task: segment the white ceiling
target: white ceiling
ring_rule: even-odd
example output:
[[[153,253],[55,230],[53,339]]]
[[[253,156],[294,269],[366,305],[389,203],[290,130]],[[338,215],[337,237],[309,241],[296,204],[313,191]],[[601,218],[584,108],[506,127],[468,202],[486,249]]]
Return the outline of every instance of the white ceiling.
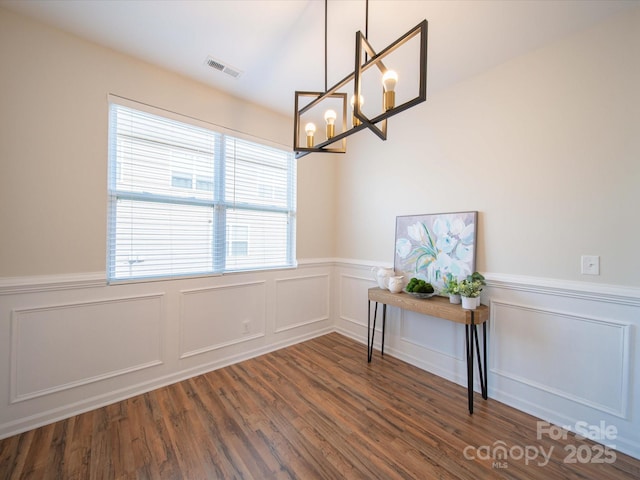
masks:
[[[294,90],[324,91],[324,0],[318,0],[119,0],[0,0],[0,6],[37,19],[79,36],[177,72],[237,96],[288,114],[293,114]],[[378,52],[424,19],[429,21],[428,72],[428,89],[430,93],[603,20],[626,9],[640,6],[640,0],[371,0],[369,4],[369,41]],[[328,0],[328,82],[330,87],[354,70],[355,31],[365,29],[365,0]],[[206,66],[205,61],[209,55],[243,72],[237,79]]]

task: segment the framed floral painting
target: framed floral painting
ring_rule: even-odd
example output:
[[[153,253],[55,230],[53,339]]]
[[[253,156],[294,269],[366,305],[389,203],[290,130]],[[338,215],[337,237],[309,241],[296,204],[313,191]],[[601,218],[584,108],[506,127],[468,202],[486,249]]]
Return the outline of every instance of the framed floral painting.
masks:
[[[396,227],[394,268],[397,275],[405,275],[407,280],[414,276],[432,283],[437,292],[442,290],[445,278],[451,276],[458,279],[464,278],[475,271],[477,227],[478,211],[402,216],[396,217]]]

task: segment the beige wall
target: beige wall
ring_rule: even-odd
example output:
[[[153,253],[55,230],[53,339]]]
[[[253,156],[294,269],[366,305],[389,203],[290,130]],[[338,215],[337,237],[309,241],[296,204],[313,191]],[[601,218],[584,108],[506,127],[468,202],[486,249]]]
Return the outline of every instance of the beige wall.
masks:
[[[392,263],[396,215],[467,210],[480,211],[478,267],[480,271],[639,286],[637,253],[640,164],[640,89],[640,8],[595,27],[512,61],[448,89],[430,94],[427,102],[390,120],[388,141],[382,142],[366,131],[349,138],[346,156],[310,155],[298,161],[298,259],[345,258]],[[104,271],[105,266],[107,93],[114,93],[288,145],[291,140],[291,120],[171,73],[34,22],[0,9],[0,226],[0,277]],[[601,276],[580,276],[579,259],[582,254],[601,255]]]
[[[395,216],[400,215],[475,210],[480,212],[478,266],[479,271],[634,286],[640,286],[638,242],[640,228],[640,8],[571,37],[504,64],[486,73],[429,96],[428,101],[390,120],[388,140],[384,142],[365,132],[349,138],[347,158],[338,164],[337,256],[393,263]],[[601,276],[580,275],[581,254],[601,255]],[[439,68],[431,62],[429,69]]]
[[[292,125],[289,118],[243,102],[203,85],[0,9],[0,277],[40,275],[104,271],[106,255],[107,94],[111,93],[174,111],[290,146]],[[306,159],[299,162],[298,223],[298,258],[332,257],[333,253],[333,234],[332,197],[334,166],[332,161],[319,162]]]

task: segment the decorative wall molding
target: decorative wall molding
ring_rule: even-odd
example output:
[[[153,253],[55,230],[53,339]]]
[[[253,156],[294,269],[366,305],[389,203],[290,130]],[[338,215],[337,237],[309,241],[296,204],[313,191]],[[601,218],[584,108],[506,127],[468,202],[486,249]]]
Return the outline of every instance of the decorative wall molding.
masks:
[[[251,341],[266,336],[263,332],[255,334],[239,337],[235,339],[210,345],[197,349],[190,351],[185,352],[180,354],[179,359],[182,360],[199,355],[217,350],[219,350],[235,345]]]
[[[358,260],[341,258],[337,258],[333,260],[333,264],[340,267],[345,267],[361,269],[366,269],[371,270],[371,268],[375,267],[394,268],[393,262],[381,262],[362,260]]]
[[[314,267],[321,266],[319,267],[333,266],[335,263],[335,259],[331,258],[313,258],[311,259],[298,259],[297,263],[298,267]]]
[[[179,343],[180,347],[179,359],[181,360],[217,350],[265,336],[266,281],[260,280],[181,290],[179,319],[180,337]]]
[[[340,319],[353,323],[355,325],[366,328],[367,324],[367,317],[365,316],[363,320],[360,320],[361,316],[359,310],[366,312],[365,303],[367,289],[374,286],[373,277],[365,277],[357,275],[340,273],[339,278],[339,289],[340,293],[338,301],[339,301],[338,315]],[[364,298],[361,308],[346,303],[347,299],[356,298]],[[350,295],[343,295],[346,291]],[[381,331],[381,328],[375,331]]]
[[[425,341],[416,340],[413,336],[409,334],[408,330],[412,321],[409,317],[420,316],[420,315],[400,309],[400,339],[405,342],[409,343],[439,355],[443,355],[459,362],[466,362],[466,358],[464,354],[464,326],[460,324],[444,319],[435,317],[429,318],[425,318],[423,323],[428,322],[431,329],[438,329],[438,332],[431,331],[429,336],[425,338]],[[443,343],[456,342],[460,344],[453,347],[455,349],[459,348],[460,352],[457,354],[453,351],[442,348]],[[437,346],[428,343],[429,338],[438,338],[440,345]],[[446,334],[443,342],[439,334],[444,330],[449,330]]]
[[[609,319],[605,319],[508,302],[491,301],[490,337],[494,346],[491,350],[490,371],[495,374],[592,408],[624,418],[628,417],[630,349],[630,324]],[[519,359],[523,358],[522,363],[529,362],[528,357],[537,358],[536,363],[548,366],[545,378],[537,379],[526,377],[526,366],[518,365]],[[609,388],[590,389],[591,398],[584,394],[578,394],[567,389],[573,384],[575,391],[594,380],[594,372],[598,372],[601,377],[607,376]],[[612,395],[619,404],[614,406],[597,400],[594,395],[606,396]],[[505,355],[502,366],[497,365],[499,355]],[[556,357],[555,367],[544,363]],[[521,331],[521,338],[514,334],[516,330]],[[552,385],[552,376],[556,378],[557,385]],[[571,366],[571,371],[560,377]]]
[[[186,289],[182,289],[178,292],[182,295],[187,295],[203,293],[213,291],[218,291],[228,289],[233,289],[244,288],[257,285],[265,285],[266,281],[264,280],[254,281],[240,282],[203,287],[194,288]]]
[[[328,273],[279,278],[275,280],[276,299],[275,304],[275,333],[280,333],[307,325],[330,320],[330,277]],[[296,302],[290,302],[289,298],[297,298]]]
[[[581,282],[547,278],[485,272],[488,286],[505,289],[564,296],[617,303],[622,303],[634,306],[640,306],[640,288],[617,285],[600,284],[591,282]],[[107,285],[106,272],[99,272],[11,277],[0,277],[0,295],[4,295],[26,293],[85,288],[103,287]],[[364,270],[377,266],[388,267],[393,267],[393,263],[339,258],[318,258],[314,259],[298,259],[298,267],[329,267],[333,266],[353,268]],[[242,275],[242,273],[231,273],[223,276],[234,275]],[[297,271],[296,267],[282,270]],[[221,277],[216,275],[212,277]]]
[[[568,281],[562,280],[502,274],[489,273],[485,274],[487,286],[510,290],[514,290],[526,292],[588,300],[640,307],[640,288],[584,282]]]
[[[85,273],[50,275],[15,277],[0,277],[0,296],[14,294],[33,293],[49,291],[81,289],[86,288],[103,287],[107,284],[106,279],[106,272],[92,272]]]
[[[161,325],[164,293],[80,302],[13,309],[11,315],[10,380],[10,404],[17,403],[157,366],[162,364],[162,338]],[[102,337],[103,352],[95,351],[95,355],[118,351],[118,346],[126,341],[132,342],[155,337],[155,344],[147,346],[146,351],[140,348],[128,358],[133,362],[126,365],[127,357],[116,356],[114,363],[102,362],[102,366],[94,365],[94,373],[88,368],[92,365],[78,366],[74,356],[75,331],[67,330],[87,323],[85,315],[92,320],[92,330],[108,332],[111,328],[126,327],[125,323],[139,321],[138,316],[143,312],[148,314],[144,326],[143,338],[123,338],[116,333],[110,338]],[[34,352],[40,361],[38,369],[23,367],[22,363],[31,362]],[[116,314],[97,318],[93,314],[98,309],[107,310]],[[45,373],[55,367],[59,371],[57,383]],[[68,366],[62,371],[51,363],[56,361]],[[84,345],[78,344],[77,349],[81,352]],[[127,306],[131,311],[127,316]],[[147,330],[155,327],[155,331]]]

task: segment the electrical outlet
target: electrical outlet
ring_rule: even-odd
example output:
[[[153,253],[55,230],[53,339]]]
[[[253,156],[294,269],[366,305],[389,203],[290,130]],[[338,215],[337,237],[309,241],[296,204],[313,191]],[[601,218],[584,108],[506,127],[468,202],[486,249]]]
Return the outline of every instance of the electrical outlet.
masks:
[[[599,256],[593,255],[581,255],[581,274],[594,275],[599,275]]]
[[[246,334],[250,333],[250,320],[247,319],[242,322],[243,328],[243,333]]]

